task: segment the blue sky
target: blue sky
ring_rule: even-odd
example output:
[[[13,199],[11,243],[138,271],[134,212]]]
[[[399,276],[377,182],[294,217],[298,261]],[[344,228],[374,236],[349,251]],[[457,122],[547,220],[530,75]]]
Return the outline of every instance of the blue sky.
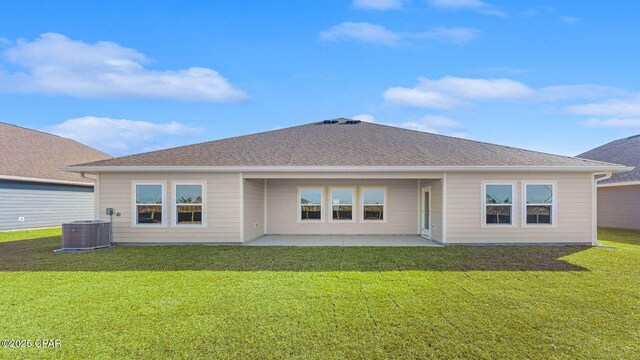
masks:
[[[640,3],[628,1],[605,4],[600,1],[368,0],[208,1],[171,2],[167,1],[71,1],[59,2],[25,1],[4,3],[0,12],[0,120],[77,139],[115,155],[126,154],[267,130],[336,117],[356,117],[364,120],[531,149],[573,155],[612,140],[640,133],[640,29],[637,24]]]

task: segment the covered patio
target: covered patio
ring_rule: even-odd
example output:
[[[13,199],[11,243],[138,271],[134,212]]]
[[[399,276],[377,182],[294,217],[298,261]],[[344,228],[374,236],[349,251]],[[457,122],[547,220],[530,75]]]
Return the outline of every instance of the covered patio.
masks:
[[[443,245],[416,235],[265,235],[261,237],[245,244],[247,246],[297,246],[301,247],[308,246],[326,246],[349,247],[377,247],[381,246],[390,247],[438,247]]]

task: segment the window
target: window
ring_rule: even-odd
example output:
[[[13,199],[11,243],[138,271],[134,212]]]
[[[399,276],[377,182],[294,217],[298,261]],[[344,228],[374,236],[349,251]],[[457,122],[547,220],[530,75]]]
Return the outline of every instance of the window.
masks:
[[[160,226],[164,225],[164,183],[133,183],[134,198],[135,200],[133,212],[133,225],[152,226]]]
[[[298,195],[299,213],[298,220],[303,222],[312,221],[322,221],[324,218],[322,213],[324,192],[323,188],[299,188],[298,192],[299,196]]]
[[[545,225],[553,225],[555,222],[555,194],[554,190],[555,184],[551,183],[524,183],[524,190],[526,202],[525,207],[525,223],[528,225],[536,225],[540,224]]]
[[[204,214],[205,207],[204,200],[206,197],[204,183],[175,183],[174,188],[173,225],[180,226],[186,226],[201,227],[205,225],[206,218]]]
[[[386,204],[386,188],[362,188],[362,215],[363,221],[386,221],[386,216],[385,212]]]
[[[336,222],[354,222],[354,192],[353,188],[331,188],[331,198],[332,214],[331,221]]]
[[[514,185],[509,183],[484,183],[484,203],[483,207],[484,213],[484,225],[512,225],[513,223]]]

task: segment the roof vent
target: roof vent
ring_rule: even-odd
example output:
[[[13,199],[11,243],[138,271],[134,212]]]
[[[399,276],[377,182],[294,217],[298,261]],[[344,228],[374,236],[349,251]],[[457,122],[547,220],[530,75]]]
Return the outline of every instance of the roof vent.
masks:
[[[343,118],[339,118],[337,119],[325,120],[320,124],[335,125],[333,124],[347,125],[351,125],[358,124],[362,121],[358,120],[355,120]]]

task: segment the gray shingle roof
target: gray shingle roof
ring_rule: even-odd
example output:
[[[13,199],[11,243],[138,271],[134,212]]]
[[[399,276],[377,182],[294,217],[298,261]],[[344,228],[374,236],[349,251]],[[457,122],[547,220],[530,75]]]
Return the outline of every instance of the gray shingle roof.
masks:
[[[613,162],[629,166],[634,166],[635,170],[614,174],[610,179],[602,181],[601,184],[640,181],[640,135],[636,135],[630,137],[616,140],[586,152],[577,156],[581,158],[609,162]]]
[[[81,165],[86,166],[601,166],[610,164],[520,149],[370,123],[336,119],[332,123],[320,122],[220,140],[110,159]]]
[[[89,179],[83,177],[79,174],[60,171],[61,167],[79,163],[107,159],[112,157],[109,155],[75,141],[50,134],[0,122],[0,175],[33,178],[92,183]]]

